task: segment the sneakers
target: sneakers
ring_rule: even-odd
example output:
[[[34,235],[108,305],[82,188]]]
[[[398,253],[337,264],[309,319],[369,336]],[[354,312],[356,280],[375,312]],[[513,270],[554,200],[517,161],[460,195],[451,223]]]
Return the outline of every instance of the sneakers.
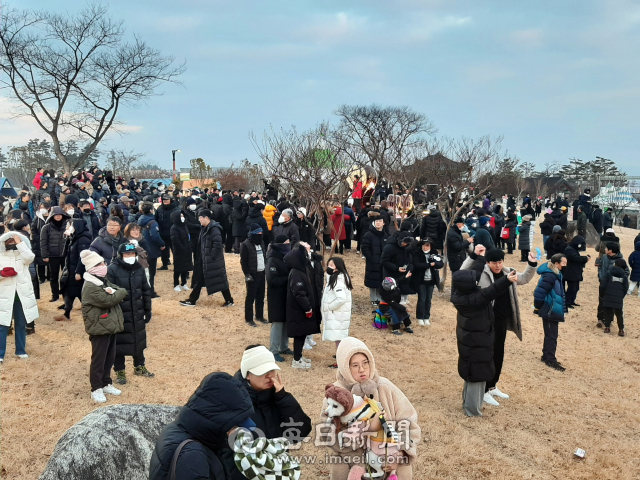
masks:
[[[53,296],[49,302],[52,303],[59,301],[59,295],[54,295],[56,296]]]
[[[192,303],[188,300],[184,301],[180,301],[179,303],[181,306],[188,307],[194,307],[197,305],[194,303]]]
[[[257,327],[257,325],[252,319],[251,321],[247,321],[245,322],[248,326],[253,327]]]
[[[312,346],[316,346],[317,344],[312,338],[308,336],[306,339],[306,343],[307,343]]]
[[[116,381],[117,383],[122,385],[127,384],[127,382],[125,370],[120,370],[122,371],[116,371]]]
[[[311,364],[305,362],[301,360],[300,361],[292,360],[292,362],[291,367],[297,369],[307,369],[311,368]]]
[[[116,396],[120,395],[122,392],[111,384],[104,387],[100,391],[107,394],[110,394]]]
[[[488,393],[490,393],[492,396],[504,399],[508,399],[511,397],[507,394],[502,392],[496,387],[493,387],[495,388],[489,390]]]
[[[179,292],[183,291],[182,290],[182,288],[178,285],[177,284],[174,288],[174,291]]]
[[[234,305],[233,301],[227,301],[221,306],[223,307],[227,307],[234,306]]]
[[[562,366],[559,362],[555,361],[545,361],[544,363],[549,367],[559,371],[563,372],[567,369],[566,368]]]
[[[191,287],[190,289],[187,285],[182,285],[181,288],[183,291],[191,291]]]
[[[264,324],[269,324],[269,321],[267,319],[261,318],[257,318],[258,321]]]
[[[406,333],[410,333],[410,334],[414,333],[414,332],[411,327],[407,326],[406,328],[405,326],[405,331]]]
[[[301,361],[302,361],[308,364],[311,364],[311,359],[305,358],[306,357],[301,357]]]
[[[103,389],[98,389],[96,390],[91,392],[91,397],[95,402],[100,403],[104,403],[108,402],[103,392]]]
[[[3,358],[0,358],[0,364],[2,364],[4,360]]]
[[[31,325],[33,326],[27,326],[26,329],[26,334],[29,335],[35,334],[35,325]]]
[[[428,319],[423,319],[424,325],[426,326],[430,326],[430,320]]]
[[[29,358],[28,354],[24,353],[26,354],[17,354],[16,356],[21,359],[27,359]]]
[[[310,344],[306,343],[305,343],[303,347],[303,350],[311,350],[313,348]]]
[[[604,333],[608,333],[607,334],[611,332],[610,327],[605,327],[604,329]]]
[[[392,329],[392,334],[397,335],[399,336],[403,334],[399,329],[394,329],[393,331]]]
[[[274,358],[276,362],[285,362],[286,359],[279,354],[275,353],[277,354],[274,354]]]
[[[288,348],[285,350],[280,352],[280,354],[285,355],[292,355],[295,353],[289,348]]]
[[[168,266],[166,265],[163,266],[156,269],[159,271],[164,271],[168,270]]]
[[[625,332],[624,329],[620,329],[618,334],[620,337],[624,337],[625,336]]]
[[[156,376],[148,370],[145,365],[141,365],[134,368],[134,375],[141,376],[149,378]]]
[[[602,321],[599,320],[596,326],[598,328],[603,328],[604,324],[603,325]]]
[[[489,392],[485,392],[483,399],[483,402],[493,406],[499,406],[499,404]]]
[[[424,320],[423,319],[419,319],[417,320],[419,325],[422,326],[426,325],[424,324]]]

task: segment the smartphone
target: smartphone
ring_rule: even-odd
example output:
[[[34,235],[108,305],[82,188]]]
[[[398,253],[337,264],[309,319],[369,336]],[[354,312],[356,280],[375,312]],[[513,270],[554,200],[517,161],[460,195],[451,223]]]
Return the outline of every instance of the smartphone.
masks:
[[[404,267],[402,268],[406,269],[408,265],[409,264],[406,264],[402,266]]]

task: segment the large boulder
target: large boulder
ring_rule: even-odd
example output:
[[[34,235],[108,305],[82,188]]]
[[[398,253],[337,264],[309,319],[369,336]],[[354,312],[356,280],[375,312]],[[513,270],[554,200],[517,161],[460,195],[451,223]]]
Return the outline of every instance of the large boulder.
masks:
[[[175,406],[122,404],[97,409],[85,417],[65,432],[58,442],[40,480],[148,480],[150,459],[158,436],[163,427],[175,419],[181,408]]]

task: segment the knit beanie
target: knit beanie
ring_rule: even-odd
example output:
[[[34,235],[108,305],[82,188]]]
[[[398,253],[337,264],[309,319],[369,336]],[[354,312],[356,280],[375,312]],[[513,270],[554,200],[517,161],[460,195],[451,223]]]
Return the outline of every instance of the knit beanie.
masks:
[[[561,230],[561,226],[559,225],[555,225],[552,230],[553,233],[556,233],[560,231]]]
[[[344,388],[330,384],[325,386],[325,397],[329,399],[330,398],[336,401],[336,402],[344,407],[344,415],[352,410],[354,404],[354,400],[353,395],[350,391]]]
[[[288,236],[286,235],[281,234],[276,236],[275,235],[274,243],[278,244],[282,244],[286,242],[288,240]]]
[[[89,270],[91,268],[104,262],[104,258],[95,252],[87,249],[80,252],[80,257],[81,261],[85,267],[86,270]]]
[[[527,214],[526,216],[525,214],[522,218],[523,221],[530,221],[532,218],[532,216]]]
[[[245,350],[241,362],[241,373],[244,379],[247,377],[247,372],[260,377],[270,371],[276,370],[280,370],[280,368],[275,362],[274,355],[264,346],[260,345],[260,346]]]
[[[196,202],[192,197],[188,197],[185,202],[185,205],[188,206],[196,203]]]
[[[263,230],[260,225],[256,223],[252,223],[250,226],[250,232],[248,232],[252,235],[255,234],[259,234],[263,233]]]
[[[479,223],[481,226],[485,226],[489,223],[490,219],[491,218],[487,217],[484,216],[479,218]]]
[[[489,262],[496,262],[504,260],[505,256],[505,252],[500,249],[496,248],[492,248],[486,251],[484,256],[486,261]]]

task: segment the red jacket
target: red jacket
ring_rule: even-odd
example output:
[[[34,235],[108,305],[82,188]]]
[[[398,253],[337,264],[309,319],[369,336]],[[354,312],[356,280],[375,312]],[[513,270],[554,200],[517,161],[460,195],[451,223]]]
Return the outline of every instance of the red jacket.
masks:
[[[41,172],[37,172],[34,178],[32,183],[36,188],[38,190],[40,189],[43,173]]]
[[[333,228],[331,234],[331,239],[334,240],[337,233],[340,232],[338,240],[346,240],[346,227],[343,223],[342,219],[344,218],[345,221],[350,220],[350,216],[342,214],[342,207],[336,207],[334,215],[330,216],[333,223]]]
[[[360,180],[358,183],[354,182],[354,186],[352,196],[352,198],[357,199],[362,199],[363,192],[362,191],[362,183]]]

